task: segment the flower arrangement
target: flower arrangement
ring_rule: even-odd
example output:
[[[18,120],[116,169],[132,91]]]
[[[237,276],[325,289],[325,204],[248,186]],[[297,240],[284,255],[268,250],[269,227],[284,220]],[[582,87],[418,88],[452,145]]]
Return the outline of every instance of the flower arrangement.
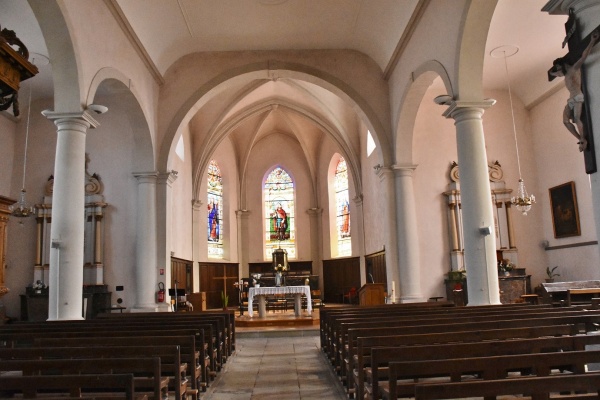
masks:
[[[274,267],[275,272],[284,272],[288,270],[287,266],[280,264],[276,264],[278,265]]]
[[[256,286],[261,277],[261,274],[257,273],[253,274],[252,275],[253,281],[253,285]]]
[[[514,264],[512,264],[510,260],[506,259],[504,259],[498,262],[498,271],[502,273],[505,273],[511,271],[515,267]]]
[[[37,290],[46,289],[47,287],[41,280],[37,280],[36,282],[32,284],[32,288],[35,290]]]

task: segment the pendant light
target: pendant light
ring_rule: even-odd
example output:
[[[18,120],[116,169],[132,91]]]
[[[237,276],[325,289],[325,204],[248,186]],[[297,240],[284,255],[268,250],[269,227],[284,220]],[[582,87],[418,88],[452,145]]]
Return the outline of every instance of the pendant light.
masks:
[[[529,195],[525,187],[524,179],[522,179],[520,161],[514,112],[512,97],[512,93],[510,84],[510,80],[507,63],[507,58],[513,56],[519,51],[519,48],[515,46],[506,45],[497,48],[491,51],[490,55],[495,58],[500,58],[501,56],[504,60],[506,76],[506,80],[508,89],[511,113],[517,160],[517,164],[519,177],[517,195],[511,198],[511,204],[515,206],[523,215],[527,215],[535,201],[535,195]]]

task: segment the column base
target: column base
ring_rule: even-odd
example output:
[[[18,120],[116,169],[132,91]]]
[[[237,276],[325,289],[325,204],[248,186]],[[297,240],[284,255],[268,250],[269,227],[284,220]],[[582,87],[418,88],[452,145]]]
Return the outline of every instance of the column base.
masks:
[[[423,302],[424,300],[422,296],[420,295],[406,295],[408,296],[403,296],[399,298],[397,302],[402,303],[408,303]]]
[[[132,313],[153,312],[157,312],[161,311],[160,308],[156,305],[135,305],[137,306],[132,307],[130,311]]]

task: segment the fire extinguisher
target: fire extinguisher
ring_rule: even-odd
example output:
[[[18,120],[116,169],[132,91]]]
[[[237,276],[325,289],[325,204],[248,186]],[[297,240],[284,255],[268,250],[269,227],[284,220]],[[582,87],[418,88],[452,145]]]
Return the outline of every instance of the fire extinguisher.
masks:
[[[158,289],[157,296],[157,302],[161,303],[165,301],[165,291],[164,284],[163,282],[159,282],[158,285],[159,291]]]

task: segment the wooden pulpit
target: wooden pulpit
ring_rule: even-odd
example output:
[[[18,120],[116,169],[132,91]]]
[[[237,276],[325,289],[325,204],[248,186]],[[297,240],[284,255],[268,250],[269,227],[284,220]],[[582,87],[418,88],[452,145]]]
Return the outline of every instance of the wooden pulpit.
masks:
[[[382,283],[367,283],[360,288],[358,293],[359,297],[359,305],[380,305],[385,304],[385,285]]]

